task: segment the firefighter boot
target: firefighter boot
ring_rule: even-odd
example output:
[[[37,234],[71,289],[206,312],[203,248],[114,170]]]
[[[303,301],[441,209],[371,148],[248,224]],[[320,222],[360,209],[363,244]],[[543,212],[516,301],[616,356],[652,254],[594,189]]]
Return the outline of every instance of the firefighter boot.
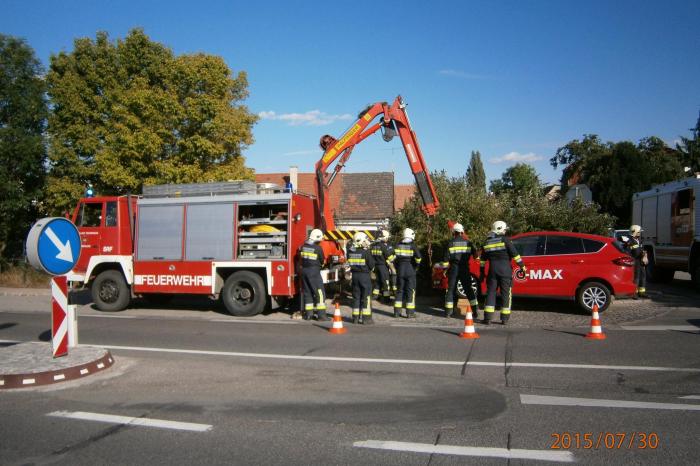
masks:
[[[502,313],[501,317],[501,321],[502,325],[507,325],[507,323],[509,319],[510,316],[508,314],[504,315]]]
[[[414,319],[416,318],[415,311],[413,310],[407,310],[407,318],[410,319]]]
[[[397,308],[395,308],[394,311],[394,318],[400,318],[401,316],[401,310]]]
[[[374,323],[372,316],[373,315],[366,315],[364,316],[363,317],[363,321],[362,323],[366,325],[373,325]]]
[[[311,320],[313,316],[313,311],[305,311],[303,317],[304,320]]]
[[[320,321],[327,321],[328,319],[327,315],[325,310],[320,310],[319,312],[318,310],[318,315],[317,320]]]

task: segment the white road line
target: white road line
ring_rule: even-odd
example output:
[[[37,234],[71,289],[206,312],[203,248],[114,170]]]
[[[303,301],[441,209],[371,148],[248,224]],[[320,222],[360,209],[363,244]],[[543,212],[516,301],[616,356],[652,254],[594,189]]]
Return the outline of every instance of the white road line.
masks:
[[[700,399],[700,395],[690,395],[686,396],[680,397],[678,398],[685,399]]]
[[[47,414],[47,416],[90,421],[127,425],[159,428],[199,432],[205,432],[212,429],[212,425],[163,420],[159,419],[141,418],[86,412],[80,412],[57,411]]]
[[[349,362],[378,363],[403,364],[436,365],[463,366],[465,361],[450,361],[398,359],[364,358],[277,354],[234,352],[164,348],[106,345],[87,345],[83,344],[80,346],[104,347],[112,349],[138,351],[223,356],[293,360]],[[700,373],[700,368],[655,367],[651,366],[586,365],[582,364],[534,363],[526,363],[510,362],[505,367],[550,368],[579,369],[625,370],[642,371],[685,372]],[[503,368],[504,362],[491,362],[469,361],[467,366],[481,366]]]
[[[124,316],[102,315],[84,315],[82,314],[78,316],[81,318],[97,318],[118,319],[130,319],[143,318],[145,317],[135,316]]]
[[[659,325],[637,326],[624,326],[624,325],[620,327],[624,330],[641,331],[671,331],[669,330],[678,331],[700,331],[700,327],[692,325]]]
[[[544,461],[567,462],[575,462],[575,457],[570,451],[531,450],[479,447],[470,447],[450,445],[435,445],[431,444],[390,441],[367,440],[363,441],[354,442],[353,446],[355,447],[417,453],[436,454],[482,457],[488,457],[512,459],[523,459]]]
[[[650,402],[643,402],[619,400],[594,399],[548,396],[530,395],[520,394],[520,400],[522,404],[546,405],[555,406],[572,406],[591,407],[614,408],[649,409],[672,410],[677,410],[700,411],[700,405]]]

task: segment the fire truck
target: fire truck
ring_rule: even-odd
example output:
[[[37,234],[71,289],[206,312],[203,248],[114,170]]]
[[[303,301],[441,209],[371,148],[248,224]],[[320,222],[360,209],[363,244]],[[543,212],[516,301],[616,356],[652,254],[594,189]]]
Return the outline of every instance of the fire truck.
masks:
[[[700,290],[700,206],[697,201],[700,197],[700,174],[690,178],[654,186],[650,190],[633,194],[633,223],[642,226],[642,243],[649,259],[648,271],[652,280],[661,282],[671,280],[675,271],[685,271],[690,273],[697,289]]]
[[[250,316],[260,313],[268,306],[294,297],[298,292],[296,253],[313,228],[322,228],[327,238],[322,244],[328,261],[321,273],[325,283],[339,282],[343,275],[343,253],[335,239],[345,237],[337,232],[327,201],[328,188],[349,157],[355,145],[381,129],[386,142],[399,133],[427,213],[433,215],[439,204],[416,138],[405,110],[406,105],[399,95],[391,105],[381,102],[368,107],[344,135],[337,139],[327,135],[322,138],[323,156],[316,165],[317,185],[316,196],[281,187],[256,184],[250,181],[144,186],[142,195],[82,197],[71,216],[80,233],[82,249],[78,262],[67,278],[75,286],[89,286],[96,308],[105,311],[124,310],[135,296],[158,300],[181,294],[196,294],[220,298],[228,312],[236,316]],[[336,165],[331,176],[326,172],[336,160]],[[379,115],[380,122],[367,127]]]

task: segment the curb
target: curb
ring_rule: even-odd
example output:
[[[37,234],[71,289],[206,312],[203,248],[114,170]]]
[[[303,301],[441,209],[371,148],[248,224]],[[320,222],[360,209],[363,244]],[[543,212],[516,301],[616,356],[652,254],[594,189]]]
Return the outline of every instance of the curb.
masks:
[[[101,348],[102,356],[96,359],[84,362],[68,367],[57,368],[53,370],[46,370],[32,373],[31,369],[25,369],[17,372],[0,374],[0,390],[5,389],[18,389],[49,385],[83,378],[90,375],[106,370],[114,364],[114,359],[109,351]]]

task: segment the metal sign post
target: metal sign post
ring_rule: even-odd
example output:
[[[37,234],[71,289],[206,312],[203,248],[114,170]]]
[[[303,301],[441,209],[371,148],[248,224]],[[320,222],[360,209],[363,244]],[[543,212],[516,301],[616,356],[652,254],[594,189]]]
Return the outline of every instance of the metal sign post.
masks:
[[[49,217],[37,221],[32,227],[28,235],[26,243],[27,257],[30,264],[34,267],[49,274],[54,275],[52,279],[52,334],[53,356],[58,357],[68,355],[69,339],[77,343],[77,324],[73,325],[72,319],[68,318],[69,305],[67,281],[66,275],[76,264],[80,255],[81,243],[79,233],[75,225],[67,219],[58,217]],[[76,335],[70,336],[74,328]]]

